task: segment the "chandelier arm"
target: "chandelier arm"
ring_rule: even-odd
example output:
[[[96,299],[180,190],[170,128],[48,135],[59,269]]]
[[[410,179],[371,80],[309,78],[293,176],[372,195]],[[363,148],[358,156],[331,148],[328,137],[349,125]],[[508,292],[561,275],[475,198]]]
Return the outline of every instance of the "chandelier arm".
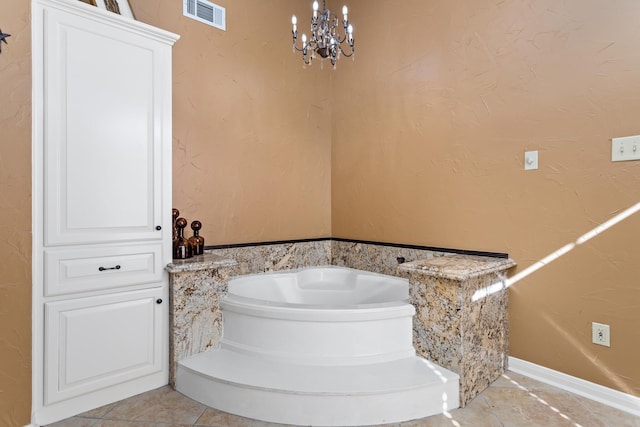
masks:
[[[304,48],[300,48],[294,44],[293,43],[293,47],[296,51],[303,52],[305,49]]]
[[[341,38],[340,37],[336,38],[336,42],[339,44],[340,44],[344,43],[347,39],[347,34],[343,34],[345,35]]]
[[[292,32],[293,34],[293,40],[292,45],[294,49],[300,52],[302,52],[305,50],[304,45],[303,43],[302,48],[299,48],[297,45],[297,32]]]
[[[345,57],[349,57],[353,56],[354,52],[353,46],[351,47],[351,51],[352,52],[348,53],[343,49],[341,45],[339,45],[339,48],[341,52],[341,54],[345,56]]]

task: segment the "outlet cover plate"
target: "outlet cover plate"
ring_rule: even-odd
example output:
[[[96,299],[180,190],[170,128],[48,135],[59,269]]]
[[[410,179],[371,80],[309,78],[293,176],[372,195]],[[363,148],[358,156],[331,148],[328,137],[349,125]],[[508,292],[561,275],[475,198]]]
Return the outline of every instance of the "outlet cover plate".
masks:
[[[592,322],[592,343],[603,346],[610,347],[610,327],[609,325]]]

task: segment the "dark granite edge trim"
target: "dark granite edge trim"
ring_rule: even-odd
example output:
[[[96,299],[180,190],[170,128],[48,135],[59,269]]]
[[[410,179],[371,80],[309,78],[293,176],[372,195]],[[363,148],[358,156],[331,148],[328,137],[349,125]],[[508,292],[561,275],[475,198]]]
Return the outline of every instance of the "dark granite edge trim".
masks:
[[[508,253],[480,251],[451,248],[446,248],[396,243],[386,242],[380,242],[364,240],[330,237],[321,237],[319,238],[312,238],[262,242],[232,244],[205,246],[205,250],[227,249],[257,246],[263,246],[281,244],[289,244],[313,242],[328,241],[333,241],[360,244],[367,244],[408,249],[425,250],[436,252],[454,253],[454,254],[489,257],[505,259],[509,258]]]

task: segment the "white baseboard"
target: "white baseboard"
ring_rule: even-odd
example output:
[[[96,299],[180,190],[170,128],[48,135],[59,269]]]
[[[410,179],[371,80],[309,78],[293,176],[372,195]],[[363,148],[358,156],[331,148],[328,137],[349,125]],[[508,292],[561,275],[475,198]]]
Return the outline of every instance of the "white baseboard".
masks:
[[[640,417],[640,398],[635,396],[606,387],[575,377],[554,370],[519,359],[513,357],[509,357],[509,370],[584,397],[632,414]]]

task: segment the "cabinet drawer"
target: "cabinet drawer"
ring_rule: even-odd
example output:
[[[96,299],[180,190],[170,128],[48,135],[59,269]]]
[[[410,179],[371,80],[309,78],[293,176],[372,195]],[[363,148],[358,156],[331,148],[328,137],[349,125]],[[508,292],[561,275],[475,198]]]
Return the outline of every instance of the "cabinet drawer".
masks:
[[[102,247],[66,249],[46,249],[44,256],[45,279],[44,288],[45,296],[109,289],[161,281],[163,276],[162,253],[162,244],[148,244],[146,245],[129,245]]]

